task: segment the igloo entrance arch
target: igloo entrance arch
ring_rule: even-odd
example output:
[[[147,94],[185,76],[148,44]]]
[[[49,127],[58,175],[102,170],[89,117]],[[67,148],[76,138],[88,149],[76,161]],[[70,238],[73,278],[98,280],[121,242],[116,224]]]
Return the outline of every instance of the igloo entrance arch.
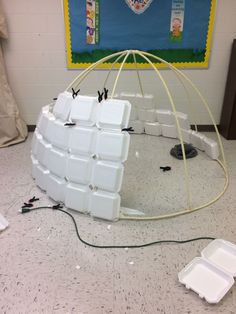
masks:
[[[116,53],[100,60],[83,71],[68,87],[64,92],[60,93],[56,102],[42,108],[33,139],[32,152],[33,176],[38,186],[46,192],[48,196],[58,202],[63,202],[66,207],[100,218],[111,220],[124,219],[138,219],[145,220],[166,218],[188,213],[210,205],[219,199],[227,189],[228,179],[225,157],[221,139],[214,119],[207,103],[199,91],[187,76],[164,60],[148,53],[135,50],[129,50]],[[154,216],[131,217],[122,211],[120,193],[124,171],[124,163],[128,157],[130,139],[130,126],[136,135],[143,133],[151,135],[179,139],[183,154],[183,176],[185,184],[186,198],[186,206],[176,212]],[[218,162],[222,169],[225,177],[225,181],[221,191],[214,198],[196,206],[192,202],[192,194],[188,163],[185,154],[184,143],[191,143],[198,149],[205,152],[214,162]],[[141,57],[151,65],[164,89],[170,104],[170,109],[153,109],[153,96],[144,92],[139,71],[136,69],[141,94],[124,93],[116,94],[116,88],[125,62],[130,55],[136,60],[136,56]],[[175,102],[167,83],[162,74],[152,63],[152,59],[160,61],[174,73],[185,89],[190,105],[191,101],[188,92],[189,87],[195,91],[215,127],[217,141],[213,140],[198,132],[196,125],[194,130],[191,129],[187,114],[177,110]],[[109,70],[98,96],[82,95],[82,91],[78,93],[80,85],[98,65],[116,57]],[[111,93],[107,95],[106,86],[110,79],[114,65],[122,59]],[[135,111],[138,107],[138,121]]]

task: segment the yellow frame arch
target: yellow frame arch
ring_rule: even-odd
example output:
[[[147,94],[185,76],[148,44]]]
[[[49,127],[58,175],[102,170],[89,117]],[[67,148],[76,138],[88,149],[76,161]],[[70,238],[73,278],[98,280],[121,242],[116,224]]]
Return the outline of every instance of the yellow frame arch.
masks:
[[[178,133],[183,154],[184,174],[186,191],[187,193],[187,206],[183,209],[181,209],[177,212],[155,216],[133,217],[120,213],[119,219],[128,220],[157,220],[176,217],[182,215],[196,211],[209,206],[213,204],[225,194],[229,184],[229,179],[225,155],[223,146],[216,122],[212,114],[209,106],[206,100],[192,81],[184,73],[168,62],[161,58],[146,52],[137,50],[124,50],[105,57],[90,65],[88,68],[83,71],[67,86],[66,91],[70,91],[72,87],[77,88],[86,78],[91,72],[110,59],[117,57],[116,61],[120,58],[124,58],[120,66],[112,89],[111,98],[113,98],[115,93],[118,81],[126,60],[131,53],[133,56],[138,55],[145,59],[150,65],[150,66],[155,72],[161,81],[168,97],[174,114]],[[205,203],[195,207],[192,206],[192,198],[189,174],[187,162],[186,158],[182,133],[177,115],[177,110],[174,100],[165,80],[155,65],[150,59],[155,59],[163,63],[181,79],[190,85],[198,96],[201,101],[201,105],[205,108],[213,124],[217,137],[222,160],[218,159],[215,160],[222,169],[225,179],[224,185],[220,193],[213,199]],[[114,65],[114,63],[110,66],[110,70],[107,75],[105,82],[107,81],[110,73]],[[142,87],[137,67],[136,68],[141,91]]]

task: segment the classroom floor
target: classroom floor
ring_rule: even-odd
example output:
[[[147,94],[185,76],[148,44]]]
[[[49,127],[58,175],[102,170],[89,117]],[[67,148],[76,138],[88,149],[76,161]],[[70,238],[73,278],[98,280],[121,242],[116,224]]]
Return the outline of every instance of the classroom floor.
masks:
[[[36,187],[31,177],[30,144],[32,133],[25,143],[0,150],[0,211],[8,220],[10,224],[9,228],[0,233],[0,313],[57,313],[100,314],[104,313],[137,314],[141,313],[194,314],[213,313],[235,314],[236,304],[236,284],[218,305],[210,305],[178,282],[177,273],[196,256],[200,256],[200,251],[210,242],[205,240],[181,245],[158,245],[141,249],[98,249],[85,246],[78,240],[71,219],[62,213],[44,209],[23,215],[18,212],[23,203],[33,196],[41,197],[37,205],[53,204],[45,194]],[[101,245],[124,244],[138,244],[163,239],[187,239],[202,236],[211,236],[221,238],[236,243],[236,195],[235,191],[236,181],[236,141],[223,141],[229,168],[230,184],[224,196],[216,204],[191,214],[167,220],[143,222],[121,221],[113,223],[96,220],[73,211],[82,237],[88,241]],[[173,202],[181,205],[182,197],[176,196],[176,200],[169,195],[166,199],[162,197],[169,183],[179,179],[179,162],[169,158],[168,152],[174,141],[163,141],[164,148],[156,151],[156,137],[132,136],[130,155],[127,165],[122,193],[124,206],[132,206],[150,214],[163,213],[165,200],[169,211]],[[194,201],[202,201],[205,195],[214,194],[222,183],[222,174],[210,161],[200,154],[196,160],[197,166],[192,174],[197,181],[198,191],[194,195]],[[146,170],[158,169],[158,174],[149,176],[153,178],[158,175],[163,184],[158,186],[161,190],[160,197],[162,206],[158,207],[157,187],[154,183],[150,184],[142,171],[137,174],[132,168],[136,161],[142,170],[142,165],[146,157],[156,155],[160,156],[149,161],[152,165]],[[161,155],[168,165],[171,161],[172,172],[164,174],[159,171]]]

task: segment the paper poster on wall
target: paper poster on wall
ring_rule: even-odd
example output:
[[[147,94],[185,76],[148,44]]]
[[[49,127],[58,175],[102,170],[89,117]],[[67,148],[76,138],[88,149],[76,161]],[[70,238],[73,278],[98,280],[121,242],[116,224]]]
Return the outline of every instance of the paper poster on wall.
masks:
[[[90,45],[91,44],[98,44],[99,42],[99,13],[100,15],[99,8],[99,0],[86,0],[86,43]]]
[[[172,0],[172,8],[170,28],[170,40],[173,42],[181,42],[183,38],[184,20],[184,14],[185,4],[185,0]]]
[[[137,14],[141,14],[141,13],[145,12],[145,11],[149,6],[153,0],[125,0],[130,8]]]
[[[164,59],[169,62],[178,67],[187,68],[204,68],[208,67],[210,54],[210,48],[213,29],[213,24],[216,4],[216,0],[121,0],[117,1],[97,0],[64,0],[64,9],[66,33],[67,59],[69,68],[84,68],[102,58],[115,52],[129,49],[144,50]],[[150,66],[143,58],[137,57],[137,63],[139,68],[149,68]],[[134,68],[135,64],[132,56],[129,56],[125,65],[126,68]],[[105,63],[101,67],[105,68],[109,67],[115,61],[110,59],[109,63]],[[155,61],[158,68],[165,67],[162,63]],[[118,68],[119,63],[115,64]]]

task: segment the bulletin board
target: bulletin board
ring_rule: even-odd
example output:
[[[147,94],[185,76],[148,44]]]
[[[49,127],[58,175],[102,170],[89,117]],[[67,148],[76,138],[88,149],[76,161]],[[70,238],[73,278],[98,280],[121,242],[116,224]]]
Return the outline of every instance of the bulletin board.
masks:
[[[207,68],[209,64],[211,42],[216,4],[216,0],[98,0],[64,0],[64,9],[67,55],[67,60],[68,68],[86,68],[91,64],[106,56],[116,52],[128,49],[134,49],[146,51],[166,60],[175,66],[183,68]],[[145,60],[137,56],[137,63],[139,68],[149,68],[150,66]],[[135,65],[131,55],[125,64],[125,68],[134,68]],[[111,59],[108,63],[101,65],[100,68],[108,68],[115,61]],[[154,60],[155,64],[158,68],[165,67],[165,65]],[[118,68],[119,63],[115,64]]]

